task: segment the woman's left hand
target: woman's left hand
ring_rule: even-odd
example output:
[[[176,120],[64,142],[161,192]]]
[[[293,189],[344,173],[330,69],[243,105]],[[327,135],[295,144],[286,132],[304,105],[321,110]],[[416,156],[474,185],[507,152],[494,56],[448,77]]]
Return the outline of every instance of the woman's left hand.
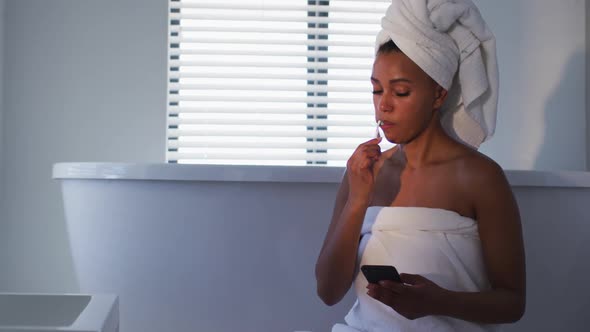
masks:
[[[401,273],[402,283],[391,281],[382,281],[377,284],[370,284],[367,286],[368,290],[367,294],[390,307],[403,316],[411,320],[426,316],[436,314],[440,305],[441,298],[445,290],[426,278],[420,275]]]

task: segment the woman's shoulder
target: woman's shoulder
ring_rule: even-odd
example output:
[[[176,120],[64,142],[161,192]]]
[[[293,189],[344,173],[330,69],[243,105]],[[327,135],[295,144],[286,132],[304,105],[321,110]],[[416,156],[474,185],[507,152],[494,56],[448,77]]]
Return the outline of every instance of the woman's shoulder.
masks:
[[[465,148],[468,149],[462,157],[458,159],[457,166],[457,170],[463,182],[470,188],[477,188],[488,187],[491,185],[497,186],[498,185],[507,184],[506,176],[503,169],[495,160],[481,152],[473,149]]]
[[[456,186],[462,198],[463,197],[470,210],[473,211],[474,216],[478,216],[477,207],[486,202],[496,205],[499,209],[502,206],[500,197],[505,196],[512,191],[502,168],[498,163],[488,156],[476,150],[471,150],[457,160],[455,168],[455,176],[450,179]]]

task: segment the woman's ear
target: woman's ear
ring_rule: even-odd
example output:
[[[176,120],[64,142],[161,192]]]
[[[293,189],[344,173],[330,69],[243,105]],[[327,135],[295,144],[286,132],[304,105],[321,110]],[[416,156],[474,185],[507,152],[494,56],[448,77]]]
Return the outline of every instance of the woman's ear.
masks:
[[[437,84],[435,88],[435,98],[433,108],[437,110],[441,108],[443,105],[445,100],[446,100],[448,92],[443,88],[439,85]]]

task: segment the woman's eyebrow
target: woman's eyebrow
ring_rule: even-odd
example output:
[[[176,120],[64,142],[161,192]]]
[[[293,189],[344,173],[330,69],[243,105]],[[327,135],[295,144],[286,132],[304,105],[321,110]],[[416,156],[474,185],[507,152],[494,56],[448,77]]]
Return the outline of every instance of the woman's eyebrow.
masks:
[[[400,82],[412,83],[412,81],[408,79],[404,78],[397,78],[389,80],[389,84],[392,84]],[[380,83],[380,81],[374,77],[372,75],[370,79],[370,80],[377,83]]]

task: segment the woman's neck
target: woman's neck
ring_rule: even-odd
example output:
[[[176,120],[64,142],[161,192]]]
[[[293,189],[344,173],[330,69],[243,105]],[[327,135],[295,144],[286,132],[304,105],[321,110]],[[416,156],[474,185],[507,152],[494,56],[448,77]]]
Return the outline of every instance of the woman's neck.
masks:
[[[440,120],[439,112],[435,112],[435,113],[426,129],[410,142],[401,146],[403,152],[406,160],[406,166],[410,169],[419,169],[430,165],[439,163],[447,159],[448,153],[453,141],[446,133],[442,127]]]

